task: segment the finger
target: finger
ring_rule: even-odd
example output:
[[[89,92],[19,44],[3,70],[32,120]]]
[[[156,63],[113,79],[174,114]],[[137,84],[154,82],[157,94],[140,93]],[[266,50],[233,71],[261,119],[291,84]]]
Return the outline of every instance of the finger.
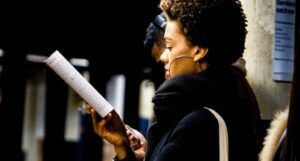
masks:
[[[134,140],[139,140],[139,138],[133,130],[132,131],[132,128],[130,132]]]
[[[88,104],[88,103],[84,102],[84,106],[85,105],[87,110],[88,110],[90,113],[93,108]]]
[[[102,128],[104,128],[108,121],[109,123],[110,119],[111,121],[112,115],[110,112],[106,117],[99,122],[98,125],[99,126]]]
[[[96,113],[94,109],[91,109],[91,113],[92,121],[94,129],[95,131],[97,128],[97,124]]]
[[[131,138],[132,136],[131,132],[127,132],[127,136],[130,140],[130,136]]]
[[[108,121],[109,120],[112,118],[112,114],[110,112],[104,119]]]
[[[131,128],[128,124],[124,124],[126,129],[126,130],[130,130]]]
[[[135,143],[131,145],[132,149],[135,150],[139,149],[141,146],[141,144]]]
[[[125,127],[127,131],[128,131],[133,135],[134,135],[134,131],[133,130],[129,125],[125,124]]]
[[[131,134],[128,138],[130,139],[128,140],[135,141],[135,139]]]

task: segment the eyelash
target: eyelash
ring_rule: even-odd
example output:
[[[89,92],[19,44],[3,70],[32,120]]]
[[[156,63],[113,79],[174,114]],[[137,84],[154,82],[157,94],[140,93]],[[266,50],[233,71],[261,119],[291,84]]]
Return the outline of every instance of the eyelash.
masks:
[[[173,47],[167,47],[167,46],[164,48],[170,51],[172,48]]]

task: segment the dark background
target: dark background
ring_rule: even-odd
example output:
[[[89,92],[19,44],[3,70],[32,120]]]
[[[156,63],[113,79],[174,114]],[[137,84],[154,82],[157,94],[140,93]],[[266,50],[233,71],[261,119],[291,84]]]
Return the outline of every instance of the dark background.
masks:
[[[159,0],[144,0],[139,2],[131,1],[120,1],[82,2],[73,2],[65,3],[55,2],[38,4],[34,3],[30,4],[25,4],[3,5],[0,16],[1,20],[0,41],[0,47],[11,49],[26,50],[32,52],[47,52],[58,48],[66,56],[96,58],[101,62],[101,60],[114,63],[112,69],[116,68],[120,70],[119,66],[127,68],[133,63],[128,63],[129,60],[142,60],[144,55],[142,54],[143,42],[146,28],[159,11],[158,6]],[[143,63],[138,63],[133,66],[141,65]]]

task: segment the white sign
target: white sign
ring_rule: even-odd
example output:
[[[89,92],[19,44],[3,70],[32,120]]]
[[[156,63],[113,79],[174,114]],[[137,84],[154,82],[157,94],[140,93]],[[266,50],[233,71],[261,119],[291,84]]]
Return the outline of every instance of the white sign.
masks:
[[[273,60],[273,80],[278,81],[286,81],[291,82],[293,78],[293,65],[294,59],[295,25],[295,0],[277,0],[276,3],[275,27],[274,49]]]

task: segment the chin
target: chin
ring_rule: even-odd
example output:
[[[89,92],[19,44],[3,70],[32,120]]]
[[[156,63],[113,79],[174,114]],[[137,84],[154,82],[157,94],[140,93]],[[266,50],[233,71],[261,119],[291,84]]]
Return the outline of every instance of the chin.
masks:
[[[168,71],[166,71],[165,74],[165,78],[166,80],[170,78],[170,75]]]

